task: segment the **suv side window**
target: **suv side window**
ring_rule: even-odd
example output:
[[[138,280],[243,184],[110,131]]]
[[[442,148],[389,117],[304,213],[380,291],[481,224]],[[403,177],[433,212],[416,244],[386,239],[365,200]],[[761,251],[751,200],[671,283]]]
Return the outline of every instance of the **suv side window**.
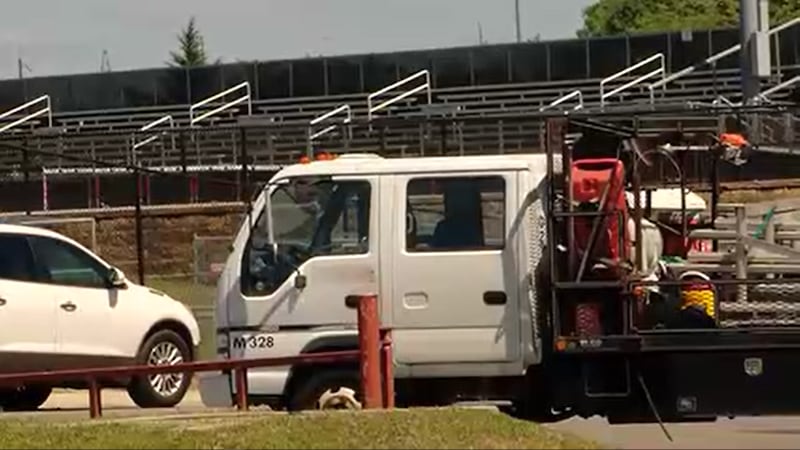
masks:
[[[105,278],[107,269],[96,260],[84,252],[70,244],[61,240],[38,236],[31,236],[30,241],[35,255],[40,277],[42,282],[60,285],[91,288],[107,288]]]
[[[495,250],[504,248],[505,224],[505,180],[499,176],[472,176],[460,177],[415,178],[407,184],[406,250],[410,252],[431,252]]]
[[[26,236],[10,234],[0,234],[0,279],[28,282],[35,280],[35,266],[32,252]]]

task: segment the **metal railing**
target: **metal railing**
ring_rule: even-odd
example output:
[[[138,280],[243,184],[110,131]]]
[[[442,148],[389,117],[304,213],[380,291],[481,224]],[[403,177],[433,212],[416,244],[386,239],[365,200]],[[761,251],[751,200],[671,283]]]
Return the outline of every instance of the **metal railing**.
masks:
[[[762,92],[753,99],[766,102],[771,102],[769,96],[775,93],[800,83],[800,75],[799,75],[780,83]]]
[[[368,109],[368,121],[372,120],[374,113],[417,93],[426,90],[427,92],[427,104],[431,104],[432,100],[430,74],[428,70],[422,70],[397,82],[383,88],[369,95],[367,99]],[[424,83],[374,106],[373,105],[374,99],[379,96],[420,78],[424,78]]]
[[[137,150],[141,147],[147,145],[156,140],[163,133],[155,133],[140,141],[135,141],[136,138],[134,134],[134,141],[132,146],[131,159],[135,164],[137,160],[136,156]],[[148,131],[166,122],[171,130],[175,128],[175,123],[173,117],[170,115],[166,115],[152,122],[141,127],[139,131],[142,132]],[[171,149],[175,151],[175,134],[170,132],[171,140]],[[164,160],[163,153],[162,154],[162,165],[166,164]]]
[[[247,101],[248,115],[252,115],[252,101],[250,83],[246,81],[235,86],[198,102],[190,106],[190,126],[193,126],[197,123],[203,120]],[[218,107],[195,116],[195,111],[200,108],[219,99],[223,98],[227,95],[240,90],[244,90],[245,94]]]
[[[728,56],[741,50],[741,44],[736,44],[715,54],[707,58],[701,62],[685,68],[666,77],[661,80],[649,85],[650,92],[654,92],[656,89],[665,87],[667,84],[692,73],[704,65],[711,65]],[[800,16],[773,28],[767,32],[767,36],[772,36],[784,30],[800,23]]]
[[[663,77],[666,71],[665,64],[665,59],[663,53],[657,53],[604,79],[600,83],[600,96],[601,108],[604,107],[607,99],[641,83],[646,80],[660,75]],[[605,92],[606,85],[611,82],[653,62],[658,62],[660,67],[614,89],[609,92]],[[649,86],[650,92],[651,102],[654,101],[653,88]]]
[[[60,370],[52,371],[0,374],[0,387],[15,387],[27,384],[55,385],[65,382],[84,381],[89,387],[89,416],[94,419],[102,416],[101,381],[118,377],[145,376],[159,374],[189,374],[214,371],[232,371],[235,395],[234,402],[239,410],[249,410],[248,387],[248,370],[256,368],[318,364],[339,364],[351,362],[360,364],[361,386],[365,409],[394,408],[395,403],[394,376],[391,330],[381,328],[376,295],[350,295],[345,300],[346,307],[357,310],[358,349],[301,354],[294,356],[248,359],[229,359],[188,362],[171,365],[143,365]]]
[[[0,114],[0,121],[12,116],[15,114],[39,103],[45,103],[44,107],[36,111],[2,126],[0,126],[0,134],[12,128],[22,124],[42,115],[47,114],[48,118],[48,127],[52,127],[52,112],[50,96],[48,95],[44,95]]]
[[[575,90],[563,96],[558,98],[547,105],[541,107],[538,111],[545,111],[551,109],[577,97],[577,104],[571,110],[578,110],[583,109],[584,105],[583,95],[580,90]]]
[[[336,124],[332,124],[318,131],[314,132],[314,126],[319,124],[334,116],[344,113],[345,115],[342,121],[343,124],[349,124],[352,120],[352,112],[351,108],[348,104],[344,104],[330,111],[316,117],[310,121],[308,131],[309,137],[309,141],[313,141],[336,129],[337,125]]]

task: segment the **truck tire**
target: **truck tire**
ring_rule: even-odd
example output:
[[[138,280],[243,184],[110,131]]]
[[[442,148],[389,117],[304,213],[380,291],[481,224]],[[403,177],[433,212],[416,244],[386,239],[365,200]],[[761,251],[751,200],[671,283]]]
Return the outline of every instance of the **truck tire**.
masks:
[[[18,412],[38,410],[47,400],[52,392],[52,388],[47,386],[25,386],[20,388],[0,391],[0,406],[4,410]]]
[[[328,370],[324,369],[313,373],[305,379],[300,381],[290,394],[287,410],[296,411],[322,409],[362,409],[362,403],[360,390],[360,378],[357,370],[339,369]]]
[[[191,382],[191,375],[184,373],[177,374],[167,374],[136,376],[132,378],[127,388],[129,396],[138,407],[145,408],[173,407],[178,404],[183,398]],[[171,330],[164,329],[154,333],[148,337],[140,349],[136,364],[143,365],[169,365],[191,361],[191,355],[189,346],[181,336]]]

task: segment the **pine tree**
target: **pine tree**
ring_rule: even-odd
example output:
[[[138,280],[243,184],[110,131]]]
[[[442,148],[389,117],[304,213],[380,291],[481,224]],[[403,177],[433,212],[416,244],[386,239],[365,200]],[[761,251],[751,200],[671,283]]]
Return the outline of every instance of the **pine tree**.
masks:
[[[195,18],[191,17],[186,27],[179,33],[178,37],[180,48],[176,51],[170,51],[171,60],[168,64],[174,67],[191,67],[207,65],[207,55],[205,49],[203,38],[198,29],[195,23]]]

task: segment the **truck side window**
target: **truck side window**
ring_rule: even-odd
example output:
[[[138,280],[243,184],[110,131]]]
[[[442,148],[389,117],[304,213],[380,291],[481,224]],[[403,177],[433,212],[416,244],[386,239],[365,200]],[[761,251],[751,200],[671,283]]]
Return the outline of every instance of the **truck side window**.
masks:
[[[417,178],[410,181],[407,187],[407,212],[410,217],[406,220],[406,227],[413,226],[414,229],[406,229],[406,250],[412,252],[434,252],[502,249],[504,245],[505,225],[505,180],[498,176],[477,176],[475,177],[459,177]]]
[[[0,279],[28,282],[35,280],[35,267],[32,252],[29,244],[25,236],[17,235],[6,235],[0,234]]]

